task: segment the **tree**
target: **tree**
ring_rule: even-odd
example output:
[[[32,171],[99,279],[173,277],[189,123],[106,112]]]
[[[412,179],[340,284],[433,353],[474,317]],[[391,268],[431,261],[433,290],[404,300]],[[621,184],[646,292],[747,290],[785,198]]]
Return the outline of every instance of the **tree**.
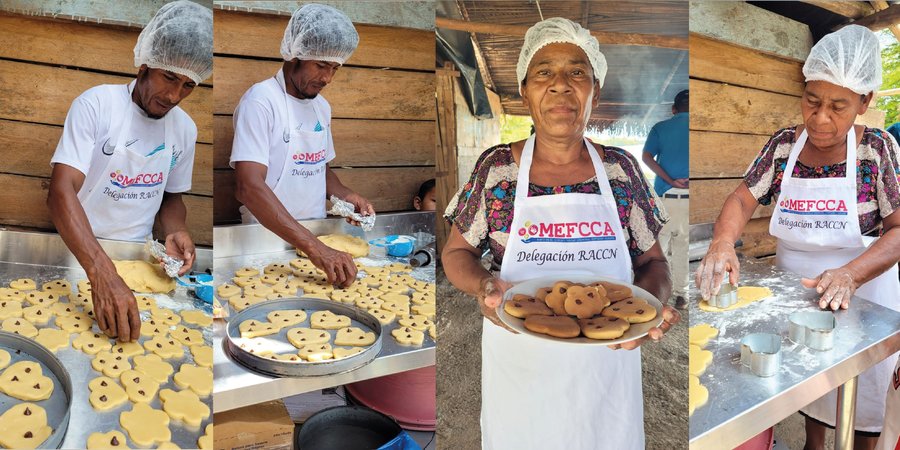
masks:
[[[900,88],[900,42],[894,41],[893,43],[884,47],[881,51],[883,72],[883,82],[880,90],[894,89]],[[880,97],[877,101],[877,109],[886,112],[885,123],[886,127],[891,125],[900,121],[900,96],[896,95],[887,97]]]

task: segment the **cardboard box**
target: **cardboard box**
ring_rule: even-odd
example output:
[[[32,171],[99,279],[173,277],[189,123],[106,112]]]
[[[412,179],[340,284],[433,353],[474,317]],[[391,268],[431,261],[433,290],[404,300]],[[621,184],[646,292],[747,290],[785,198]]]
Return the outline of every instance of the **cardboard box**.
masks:
[[[279,400],[254,405],[238,409],[218,413],[214,415],[214,449],[219,450],[281,449],[290,450],[293,446],[294,424],[283,402]]]
[[[304,423],[314,414],[325,409],[336,406],[345,406],[347,403],[345,399],[346,395],[342,386],[319,390],[284,398],[283,401],[292,419],[295,423]]]

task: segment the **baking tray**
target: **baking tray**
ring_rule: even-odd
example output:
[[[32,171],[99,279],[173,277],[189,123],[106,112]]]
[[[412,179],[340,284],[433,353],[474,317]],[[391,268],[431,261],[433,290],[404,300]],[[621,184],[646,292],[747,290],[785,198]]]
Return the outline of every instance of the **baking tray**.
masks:
[[[354,370],[370,362],[380,353],[382,346],[382,326],[374,316],[359,308],[345,304],[325,300],[306,298],[287,298],[267,301],[250,306],[231,318],[226,329],[226,347],[234,359],[249,369],[269,375],[282,377],[325,376]],[[376,332],[376,341],[362,352],[345,358],[315,362],[296,362],[275,360],[248,352],[239,346],[247,339],[261,340],[271,345],[275,353],[295,352],[299,351],[285,338],[289,329],[309,326],[312,313],[325,310],[351,317],[351,325]],[[307,312],[308,316],[304,322],[286,327],[271,335],[253,338],[242,338],[239,329],[240,323],[246,320],[268,321],[267,314],[272,311],[286,309],[301,309]],[[337,330],[322,330],[330,333],[332,345]]]
[[[76,288],[74,282],[88,278],[57,234],[47,233],[15,232],[2,230],[0,234],[0,286],[7,286],[12,279],[29,278],[36,280],[38,286],[45,282],[57,279],[65,279],[72,283],[73,295]],[[86,387],[89,381],[103,375],[91,367],[92,356],[72,347],[71,342],[77,335],[71,334],[69,346],[56,352],[55,356],[68,371],[72,386],[80,387],[72,392],[72,404],[69,425],[62,442],[62,448],[84,448],[88,436],[95,432],[106,432],[120,429],[119,414],[131,409],[131,401],[107,411],[96,411],[89,403],[90,390]],[[192,296],[184,287],[179,286],[169,294],[144,294],[156,300],[158,306],[173,310],[176,314],[184,310],[202,310],[211,315],[211,306]],[[198,438],[203,435],[205,426],[213,421],[211,414],[198,428],[191,427],[179,421],[171,420],[169,427],[171,431],[171,441],[182,448],[196,448]],[[101,240],[100,244],[112,259],[142,259],[144,254],[143,243]],[[185,356],[181,359],[166,360],[175,368],[167,383],[160,385],[160,389],[182,390],[171,380],[182,364],[195,362],[189,350],[185,347]],[[212,266],[212,250],[198,248],[194,271],[203,271]],[[186,327],[202,330],[205,345],[211,345],[213,335],[211,327],[204,328],[183,323]],[[200,398],[213,411],[213,395]],[[148,405],[161,410],[161,405],[158,396]],[[39,329],[54,326],[56,317],[45,325],[34,325]],[[142,321],[149,319],[149,311],[140,311]],[[141,344],[149,338],[142,336],[137,342]],[[91,331],[100,333],[95,323]],[[135,446],[129,437],[126,445]]]
[[[565,277],[559,276],[537,278],[517,284],[505,292],[502,303],[497,309],[498,315],[502,322],[522,334],[539,339],[579,345],[613,345],[635,340],[647,335],[650,329],[659,326],[663,320],[662,312],[663,304],[651,294],[643,289],[632,284],[624,283],[619,280],[600,276],[570,275]],[[606,281],[627,286],[632,290],[633,297],[645,300],[656,309],[657,313],[656,317],[648,322],[631,324],[628,330],[620,338],[609,340],[601,340],[593,339],[582,336],[574,338],[559,338],[531,331],[524,327],[524,319],[520,319],[510,315],[504,310],[505,303],[511,300],[514,295],[519,294],[533,296],[537,289],[551,286],[562,279],[575,283],[582,283],[586,284],[601,281]]]
[[[47,349],[28,338],[12,333],[0,331],[0,348],[10,353],[11,359],[9,365],[0,372],[19,361],[33,361],[41,364],[43,375],[52,379],[55,387],[49,399],[33,402],[46,410],[48,424],[53,430],[50,436],[38,448],[61,448],[70,420],[72,401],[72,383],[68,372],[60,361]],[[0,394],[0,415],[12,407],[25,401],[14,398],[5,394]]]

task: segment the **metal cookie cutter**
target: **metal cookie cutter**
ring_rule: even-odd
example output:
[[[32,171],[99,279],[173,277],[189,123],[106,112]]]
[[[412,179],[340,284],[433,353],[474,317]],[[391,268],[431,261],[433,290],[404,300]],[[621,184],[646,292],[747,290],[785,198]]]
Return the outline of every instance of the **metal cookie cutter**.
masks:
[[[833,347],[834,333],[836,326],[836,320],[833,314],[827,311],[802,311],[793,313],[789,317],[789,336],[791,341],[819,351],[829,350]]]
[[[754,333],[746,336],[741,340],[741,363],[749,368],[754,375],[761,377],[769,377],[775,375],[781,366],[781,335],[766,333]]]
[[[710,297],[707,302],[710,306],[722,309],[730,307],[737,303],[738,299],[737,292],[737,288],[731,284],[730,284],[726,275],[726,278],[721,286],[718,294]]]

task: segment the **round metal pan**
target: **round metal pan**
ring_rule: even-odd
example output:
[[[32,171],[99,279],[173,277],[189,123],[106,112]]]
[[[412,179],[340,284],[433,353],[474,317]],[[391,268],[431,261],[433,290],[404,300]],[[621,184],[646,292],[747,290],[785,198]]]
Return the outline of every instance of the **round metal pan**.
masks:
[[[263,302],[249,307],[230,318],[226,330],[225,348],[232,358],[249,369],[268,375],[279,377],[302,377],[330,375],[354,370],[374,360],[382,349],[382,326],[375,317],[366,311],[351,305],[318,299],[304,298],[287,298]],[[299,327],[309,327],[310,318],[313,312],[325,310],[350,317],[352,325],[376,333],[376,341],[361,352],[345,358],[318,362],[296,361],[280,361],[260,356],[243,349],[240,345],[250,338],[241,338],[239,324],[246,320],[268,321],[266,315],[273,310],[302,309],[309,314],[304,322],[281,329],[278,333],[267,336],[252,338],[256,343],[263,339],[266,345],[277,353],[297,352],[297,348],[290,344],[286,336],[289,329]],[[332,344],[337,330],[322,330],[332,335]]]
[[[53,380],[54,388],[50,398],[35,402],[46,410],[48,423],[54,431],[38,448],[60,448],[66,434],[69,421],[73,395],[73,390],[70,375],[61,362],[49,350],[33,341],[17,334],[0,331],[0,348],[10,353],[11,358],[10,365],[22,361],[31,361],[38,362],[42,367],[43,374]],[[0,393],[0,414],[23,401]]]

